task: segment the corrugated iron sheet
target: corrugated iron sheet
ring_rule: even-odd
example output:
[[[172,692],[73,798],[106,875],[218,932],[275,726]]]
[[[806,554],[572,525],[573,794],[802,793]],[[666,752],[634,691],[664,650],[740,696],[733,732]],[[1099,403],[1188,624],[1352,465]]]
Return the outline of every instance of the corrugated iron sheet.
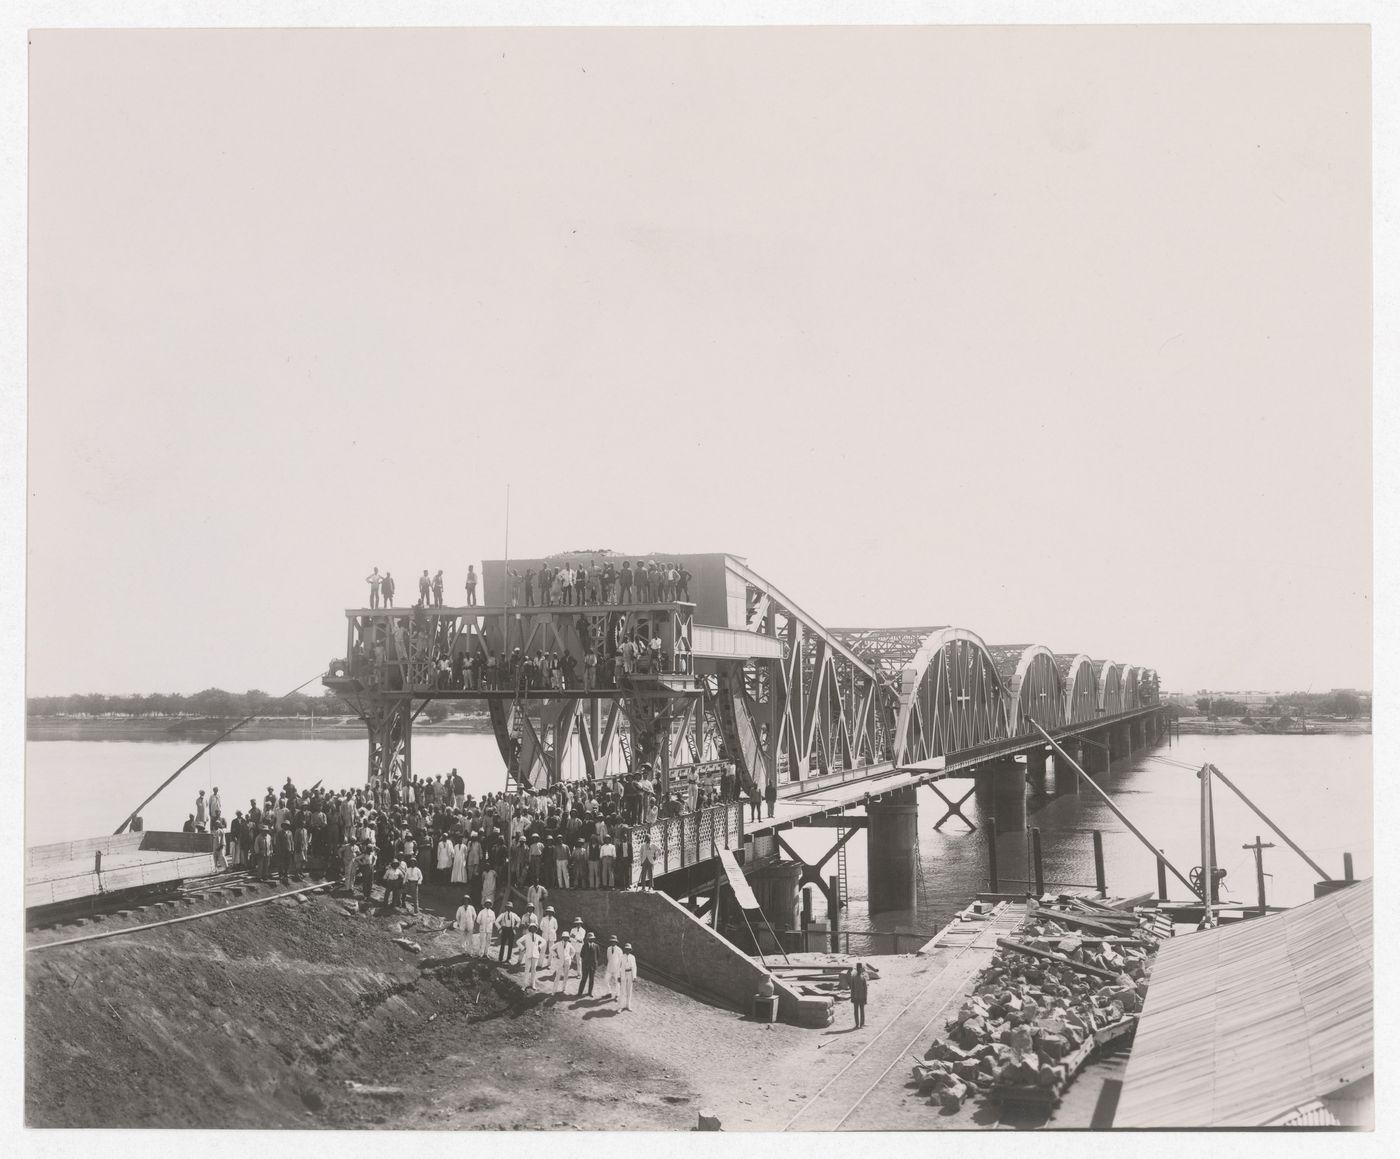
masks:
[[[1368,880],[1279,914],[1171,939],[1158,953],[1114,1122],[1115,1127],[1247,1127],[1275,1123],[1374,1071],[1372,885]]]

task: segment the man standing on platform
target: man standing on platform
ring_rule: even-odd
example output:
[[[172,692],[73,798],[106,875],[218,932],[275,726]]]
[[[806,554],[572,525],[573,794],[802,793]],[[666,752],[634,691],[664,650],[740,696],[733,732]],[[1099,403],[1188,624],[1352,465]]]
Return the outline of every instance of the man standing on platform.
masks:
[[[370,587],[370,593],[369,608],[375,609],[379,607],[382,578],[377,567],[375,567],[370,575],[365,578]]]
[[[435,573],[432,582],[432,590],[433,606],[438,607],[443,607],[443,592],[444,580],[442,568]]]
[[[390,608],[394,607],[395,584],[393,579],[391,573],[386,570],[382,579],[381,588],[384,606]]]
[[[419,592],[419,600],[423,607],[429,606],[431,599],[431,579],[429,575],[428,569],[425,568],[419,578],[418,584]]]
[[[638,887],[644,889],[654,889],[654,864],[660,856],[661,852],[652,839],[649,828],[640,847],[641,867]]]
[[[476,592],[477,582],[477,576],[474,570],[474,565],[469,565],[465,583],[466,597],[466,602],[468,606],[473,606],[477,604]]]
[[[765,791],[765,798],[767,802],[768,814],[769,819],[773,819],[778,794],[777,789],[776,777],[770,774]]]

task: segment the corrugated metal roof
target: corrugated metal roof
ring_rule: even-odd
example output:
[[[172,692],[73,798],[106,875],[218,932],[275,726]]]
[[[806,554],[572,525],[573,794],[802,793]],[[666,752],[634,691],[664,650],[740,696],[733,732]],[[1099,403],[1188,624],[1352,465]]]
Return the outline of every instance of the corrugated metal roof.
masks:
[[[1248,1127],[1273,1123],[1374,1071],[1372,885],[1369,879],[1285,912],[1183,936],[1166,942],[1158,952],[1114,1121],[1115,1127]]]

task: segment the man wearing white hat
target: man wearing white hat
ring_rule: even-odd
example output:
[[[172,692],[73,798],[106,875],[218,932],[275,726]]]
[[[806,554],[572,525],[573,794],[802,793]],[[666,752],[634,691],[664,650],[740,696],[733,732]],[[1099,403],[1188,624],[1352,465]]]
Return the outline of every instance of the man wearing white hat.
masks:
[[[482,904],[477,913],[477,955],[484,958],[489,956],[491,939],[495,928],[496,916],[492,899],[483,895]]]
[[[559,995],[564,993],[571,973],[576,954],[576,945],[571,937],[566,936],[557,940],[552,947],[551,962],[554,973],[554,994]]]
[[[605,980],[608,998],[615,999],[619,996],[624,953],[617,938],[615,934],[610,937],[606,953],[605,972]]]
[[[539,922],[540,931],[544,944],[544,949],[546,956],[551,956],[554,942],[558,939],[558,920],[553,906],[547,906],[544,915]]]
[[[630,1011],[634,984],[637,973],[637,965],[631,942],[623,946],[623,956],[620,986],[620,1009]]]
[[[538,967],[543,947],[543,940],[540,935],[537,925],[531,922],[519,943],[522,961],[525,971],[525,976],[523,984],[526,989],[534,990]]]
[[[474,952],[476,941],[477,911],[471,900],[470,895],[463,895],[462,902],[456,912],[454,925],[461,935],[464,953],[470,954]]]

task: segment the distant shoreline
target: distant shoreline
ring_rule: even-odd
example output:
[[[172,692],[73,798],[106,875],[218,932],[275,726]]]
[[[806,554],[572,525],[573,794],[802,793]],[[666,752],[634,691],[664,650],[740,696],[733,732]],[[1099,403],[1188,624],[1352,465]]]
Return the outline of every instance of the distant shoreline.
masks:
[[[1291,727],[1276,731],[1255,726],[1264,723],[1274,724],[1270,718],[1261,718],[1247,722],[1236,719],[1211,721],[1204,717],[1182,717],[1177,720],[1177,731],[1183,735],[1309,736],[1314,735],[1369,735],[1373,732],[1371,720],[1308,720],[1305,725],[1295,721]]]
[[[196,718],[151,719],[109,717],[95,718],[44,717],[27,719],[26,741],[121,741],[190,743],[207,744],[236,723],[238,719]],[[286,718],[262,718],[251,721],[227,737],[227,743],[252,740],[364,738],[366,726],[356,717],[351,715]],[[414,723],[414,734],[419,735],[440,733],[493,734],[489,716],[455,715],[440,723],[432,723],[424,716]]]

